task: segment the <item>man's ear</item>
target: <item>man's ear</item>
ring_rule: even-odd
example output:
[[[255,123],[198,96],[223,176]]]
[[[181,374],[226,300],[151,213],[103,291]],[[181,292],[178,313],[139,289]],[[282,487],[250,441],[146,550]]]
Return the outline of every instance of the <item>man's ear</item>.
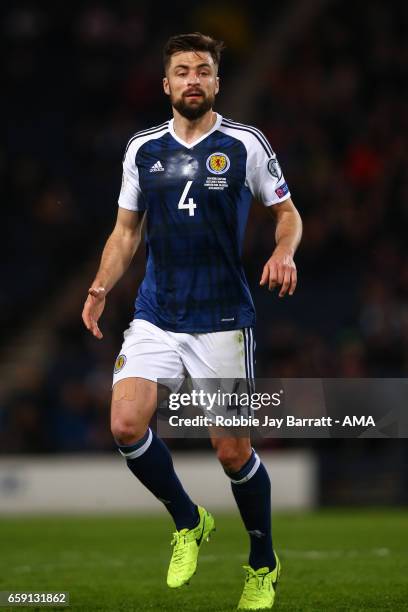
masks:
[[[217,76],[216,79],[216,83],[215,94],[218,94],[220,85],[220,77]]]
[[[168,79],[169,78],[165,77],[163,79],[163,87],[165,94],[170,95],[170,89]]]

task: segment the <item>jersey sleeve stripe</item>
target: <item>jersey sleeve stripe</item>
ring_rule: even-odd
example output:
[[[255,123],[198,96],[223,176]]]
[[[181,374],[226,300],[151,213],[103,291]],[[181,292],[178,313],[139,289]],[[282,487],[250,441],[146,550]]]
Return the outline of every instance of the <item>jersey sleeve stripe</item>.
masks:
[[[263,141],[267,147],[269,147],[272,152],[273,155],[275,153],[274,152],[269,142],[265,136],[262,132],[262,131],[255,127],[247,124],[243,124],[224,117],[223,121],[231,125],[231,126],[235,126],[249,129],[250,130],[254,133],[258,134],[258,135]]]
[[[131,137],[126,147],[125,154],[125,156],[132,142],[138,138],[159,132],[159,131],[163,131],[168,128],[168,126],[169,122],[167,121],[162,124],[158,126],[153,127],[136,133]]]
[[[262,145],[268,156],[272,157],[276,156],[270,144],[263,134],[256,128],[243,124],[239,124],[230,120],[223,118],[221,125],[228,128],[246,131],[253,134],[258,140]]]
[[[221,123],[221,126],[226,127],[230,129],[238,130],[250,133],[257,138],[257,139],[263,148],[266,153],[267,156],[269,157],[273,156],[270,151],[266,146],[259,136],[254,132],[253,131],[246,128],[243,128],[226,124],[227,123]]]

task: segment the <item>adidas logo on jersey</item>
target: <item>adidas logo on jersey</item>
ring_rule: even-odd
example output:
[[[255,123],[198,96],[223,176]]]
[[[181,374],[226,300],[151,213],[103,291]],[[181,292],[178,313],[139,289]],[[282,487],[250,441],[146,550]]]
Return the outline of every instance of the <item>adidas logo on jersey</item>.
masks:
[[[162,165],[160,161],[158,161],[150,168],[150,172],[157,172],[164,171],[164,167]]]

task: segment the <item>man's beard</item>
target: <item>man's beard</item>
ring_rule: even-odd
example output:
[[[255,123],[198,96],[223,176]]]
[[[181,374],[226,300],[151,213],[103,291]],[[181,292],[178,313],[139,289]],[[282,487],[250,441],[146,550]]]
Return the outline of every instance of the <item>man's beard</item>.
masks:
[[[184,96],[177,100],[174,100],[171,96],[171,101],[172,105],[181,115],[187,119],[192,120],[197,119],[201,117],[208,111],[213,107],[215,100],[215,96],[210,96],[206,97],[203,97],[202,101],[193,105],[187,103]]]

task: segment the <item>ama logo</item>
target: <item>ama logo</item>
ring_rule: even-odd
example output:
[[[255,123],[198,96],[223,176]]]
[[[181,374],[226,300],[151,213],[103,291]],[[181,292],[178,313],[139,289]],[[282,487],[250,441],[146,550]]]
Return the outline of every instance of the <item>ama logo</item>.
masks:
[[[367,416],[361,416],[353,415],[351,416],[345,416],[342,423],[342,427],[347,426],[353,427],[360,426],[366,428],[370,426],[375,427],[375,423],[374,419],[371,415]]]

